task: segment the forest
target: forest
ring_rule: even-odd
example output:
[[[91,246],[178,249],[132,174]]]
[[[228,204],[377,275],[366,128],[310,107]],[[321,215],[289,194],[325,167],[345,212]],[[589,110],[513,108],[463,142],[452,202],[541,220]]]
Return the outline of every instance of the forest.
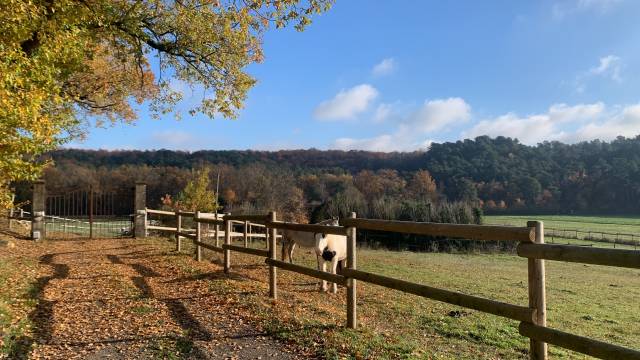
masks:
[[[522,145],[518,140],[504,137],[491,138],[485,136],[470,140],[432,144],[428,151],[404,153],[383,153],[360,151],[285,150],[279,151],[217,151],[207,150],[192,152],[164,150],[135,151],[123,150],[118,151],[61,149],[45,154],[55,164],[47,168],[44,176],[49,190],[55,192],[92,186],[102,189],[130,187],[137,180],[148,184],[148,202],[150,207],[160,206],[164,195],[176,196],[200,168],[209,167],[210,184],[214,191],[219,173],[219,202],[228,211],[246,211],[269,208],[278,210],[302,221],[311,220],[326,214],[342,215],[353,210],[370,217],[427,220],[438,216],[435,207],[456,204],[468,208],[467,213],[473,218],[473,207],[488,213],[585,214],[640,214],[640,138],[619,138],[611,142],[595,141],[572,144],[546,142],[533,146]],[[19,197],[27,197],[26,184],[15,184]]]

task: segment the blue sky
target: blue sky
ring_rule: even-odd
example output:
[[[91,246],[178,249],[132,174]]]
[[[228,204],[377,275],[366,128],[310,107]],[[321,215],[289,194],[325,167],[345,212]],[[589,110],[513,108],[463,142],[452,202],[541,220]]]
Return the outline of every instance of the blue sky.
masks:
[[[430,142],[453,141],[482,135],[516,137],[528,145],[547,140],[573,142],[597,138],[609,140],[618,135],[634,136],[640,133],[640,0],[481,1],[396,1],[338,0],[332,10],[316,18],[305,32],[299,33],[291,29],[269,31],[265,37],[265,62],[250,66],[249,71],[258,80],[237,120],[185,116],[179,121],[170,115],[155,121],[142,109],[138,123],[91,130],[85,142],[73,142],[69,147],[113,149],[253,149],[266,150],[313,148],[326,149],[359,149],[381,151],[408,151],[427,148]]]

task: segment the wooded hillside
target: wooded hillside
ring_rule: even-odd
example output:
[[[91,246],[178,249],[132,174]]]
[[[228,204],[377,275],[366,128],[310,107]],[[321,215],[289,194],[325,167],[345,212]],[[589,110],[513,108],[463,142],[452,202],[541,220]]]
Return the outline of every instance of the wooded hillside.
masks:
[[[88,185],[116,186],[140,180],[148,182],[152,204],[165,194],[176,194],[192,175],[190,169],[211,164],[212,184],[219,170],[221,174],[220,196],[223,204],[236,202],[255,205],[258,197],[267,196],[264,189],[280,189],[288,199],[297,198],[308,208],[315,208],[342,194],[351,202],[365,204],[369,207],[384,208],[387,213],[396,201],[416,199],[416,191],[433,202],[445,200],[452,201],[477,202],[485,211],[585,213],[640,213],[640,136],[633,139],[619,138],[611,142],[592,141],[570,145],[557,142],[549,142],[533,146],[526,146],[513,139],[483,137],[451,143],[433,144],[428,152],[396,153],[379,153],[360,151],[283,150],[274,152],[260,151],[207,151],[188,152],[164,150],[152,151],[116,151],[63,149],[47,154],[56,162],[56,167],[48,170],[45,175],[50,187],[67,188]]]

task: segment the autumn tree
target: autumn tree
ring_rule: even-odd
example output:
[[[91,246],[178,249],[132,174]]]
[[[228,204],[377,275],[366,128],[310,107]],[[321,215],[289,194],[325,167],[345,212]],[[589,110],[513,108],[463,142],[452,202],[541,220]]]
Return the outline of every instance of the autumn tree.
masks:
[[[363,170],[355,176],[353,180],[354,184],[359,191],[363,194],[368,201],[372,201],[377,198],[383,195],[385,190],[384,185],[381,178],[372,171],[368,170]]]
[[[433,202],[437,199],[437,189],[436,182],[428,171],[424,170],[419,170],[413,174],[408,186],[408,190],[410,191],[412,197],[422,200],[429,200]]]
[[[0,202],[5,206],[10,197],[8,187],[10,181],[29,179],[39,176],[44,164],[38,156],[84,134],[88,126],[103,125],[119,121],[132,122],[137,115],[131,104],[147,102],[154,117],[173,111],[182,97],[179,88],[191,87],[202,100],[187,111],[191,114],[201,113],[209,117],[220,116],[231,118],[236,116],[255,80],[246,71],[247,65],[263,60],[262,41],[264,32],[271,26],[282,27],[292,24],[300,31],[311,22],[311,15],[327,10],[334,0],[188,0],[148,1],[120,0],[5,0],[0,3],[0,132]],[[154,75],[151,66],[158,67]]]
[[[209,178],[210,168],[205,167],[196,171],[192,171],[193,177],[187,184],[183,190],[178,195],[175,203],[175,207],[185,210],[191,211],[216,212],[218,208],[216,201],[216,195],[214,191],[210,190]]]

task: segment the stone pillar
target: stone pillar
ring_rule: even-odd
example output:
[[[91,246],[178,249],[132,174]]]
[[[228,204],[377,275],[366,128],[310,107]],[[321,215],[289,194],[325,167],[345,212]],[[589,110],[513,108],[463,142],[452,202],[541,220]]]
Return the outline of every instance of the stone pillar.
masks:
[[[46,192],[44,180],[38,180],[33,183],[32,190],[33,188],[32,197],[32,211],[31,234],[31,238],[36,241],[43,240],[46,238],[45,216]]]
[[[142,182],[136,182],[135,189],[135,193],[134,208],[135,212],[134,235],[137,238],[145,238],[147,235],[147,231],[146,227],[147,225],[146,202],[146,184]]]

